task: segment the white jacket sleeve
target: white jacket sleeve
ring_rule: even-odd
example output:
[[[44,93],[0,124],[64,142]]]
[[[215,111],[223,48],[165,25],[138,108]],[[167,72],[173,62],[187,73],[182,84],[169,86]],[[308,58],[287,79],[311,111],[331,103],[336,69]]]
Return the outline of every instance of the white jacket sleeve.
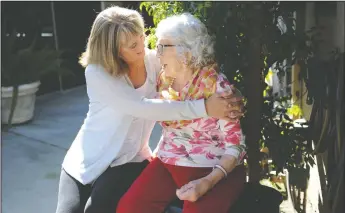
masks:
[[[102,69],[101,66],[93,65],[89,65],[85,71],[87,90],[89,96],[90,102],[100,102],[117,111],[121,111],[123,113],[137,117],[158,121],[183,120],[189,120],[203,117],[207,117],[204,100],[186,101],[182,102],[157,99],[147,99],[139,94],[130,86],[126,83],[113,77]]]

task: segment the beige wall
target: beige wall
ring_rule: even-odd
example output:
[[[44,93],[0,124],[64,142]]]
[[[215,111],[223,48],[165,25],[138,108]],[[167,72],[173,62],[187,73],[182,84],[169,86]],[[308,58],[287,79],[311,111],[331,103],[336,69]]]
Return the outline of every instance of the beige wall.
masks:
[[[309,120],[311,112],[312,106],[313,105],[307,105],[306,102],[307,95],[304,81],[299,80],[298,77],[300,72],[300,68],[297,64],[292,67],[292,74],[291,72],[292,77],[291,79],[292,83],[291,88],[292,95],[292,99],[293,103],[294,103],[300,107],[303,113],[303,117],[307,120]],[[305,24],[304,29],[307,30],[314,26],[315,26],[315,2],[306,2],[305,20]],[[295,94],[299,93],[299,95],[298,96]]]

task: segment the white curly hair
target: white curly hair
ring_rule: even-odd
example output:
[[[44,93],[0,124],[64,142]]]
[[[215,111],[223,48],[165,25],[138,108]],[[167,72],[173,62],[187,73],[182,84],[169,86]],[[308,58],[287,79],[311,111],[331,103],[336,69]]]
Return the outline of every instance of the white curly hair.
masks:
[[[177,51],[182,60],[186,60],[187,64],[192,67],[197,68],[201,68],[209,65],[215,63],[214,48],[214,39],[209,35],[206,27],[199,19],[188,13],[184,13],[180,15],[175,15],[167,18],[159,22],[155,34],[158,39],[160,38],[167,37],[174,39],[177,45]],[[191,55],[191,59],[187,60],[184,55],[188,51]]]

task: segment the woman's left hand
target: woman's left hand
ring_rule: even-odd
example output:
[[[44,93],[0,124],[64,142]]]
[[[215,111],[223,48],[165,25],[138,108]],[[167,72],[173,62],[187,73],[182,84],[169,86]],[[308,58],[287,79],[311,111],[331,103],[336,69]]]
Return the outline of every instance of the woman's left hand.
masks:
[[[196,201],[202,196],[208,192],[212,187],[212,185],[211,181],[204,177],[196,180],[194,180],[183,186],[179,189],[176,192],[177,197],[181,200],[186,200],[191,202],[195,202]]]

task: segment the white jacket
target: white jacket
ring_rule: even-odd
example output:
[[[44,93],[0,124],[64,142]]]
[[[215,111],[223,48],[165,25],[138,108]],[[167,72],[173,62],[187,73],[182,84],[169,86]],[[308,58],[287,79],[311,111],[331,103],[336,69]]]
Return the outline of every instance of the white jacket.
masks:
[[[86,68],[85,73],[87,89],[87,93],[89,98],[89,109],[85,120],[64,159],[62,166],[66,172],[83,184],[90,183],[103,173],[118,156],[122,156],[117,163],[119,165],[129,162],[137,153],[138,149],[134,146],[133,149],[123,149],[128,153],[120,153],[122,147],[131,123],[134,117],[158,121],[169,120],[188,120],[203,117],[207,117],[204,100],[178,102],[166,100],[154,99],[149,99],[140,96],[131,84],[127,76],[124,76],[116,78],[107,73],[101,65],[90,64]],[[160,67],[154,51],[146,50],[145,63],[147,73],[147,77],[152,87],[152,92],[156,92],[156,80]]]

